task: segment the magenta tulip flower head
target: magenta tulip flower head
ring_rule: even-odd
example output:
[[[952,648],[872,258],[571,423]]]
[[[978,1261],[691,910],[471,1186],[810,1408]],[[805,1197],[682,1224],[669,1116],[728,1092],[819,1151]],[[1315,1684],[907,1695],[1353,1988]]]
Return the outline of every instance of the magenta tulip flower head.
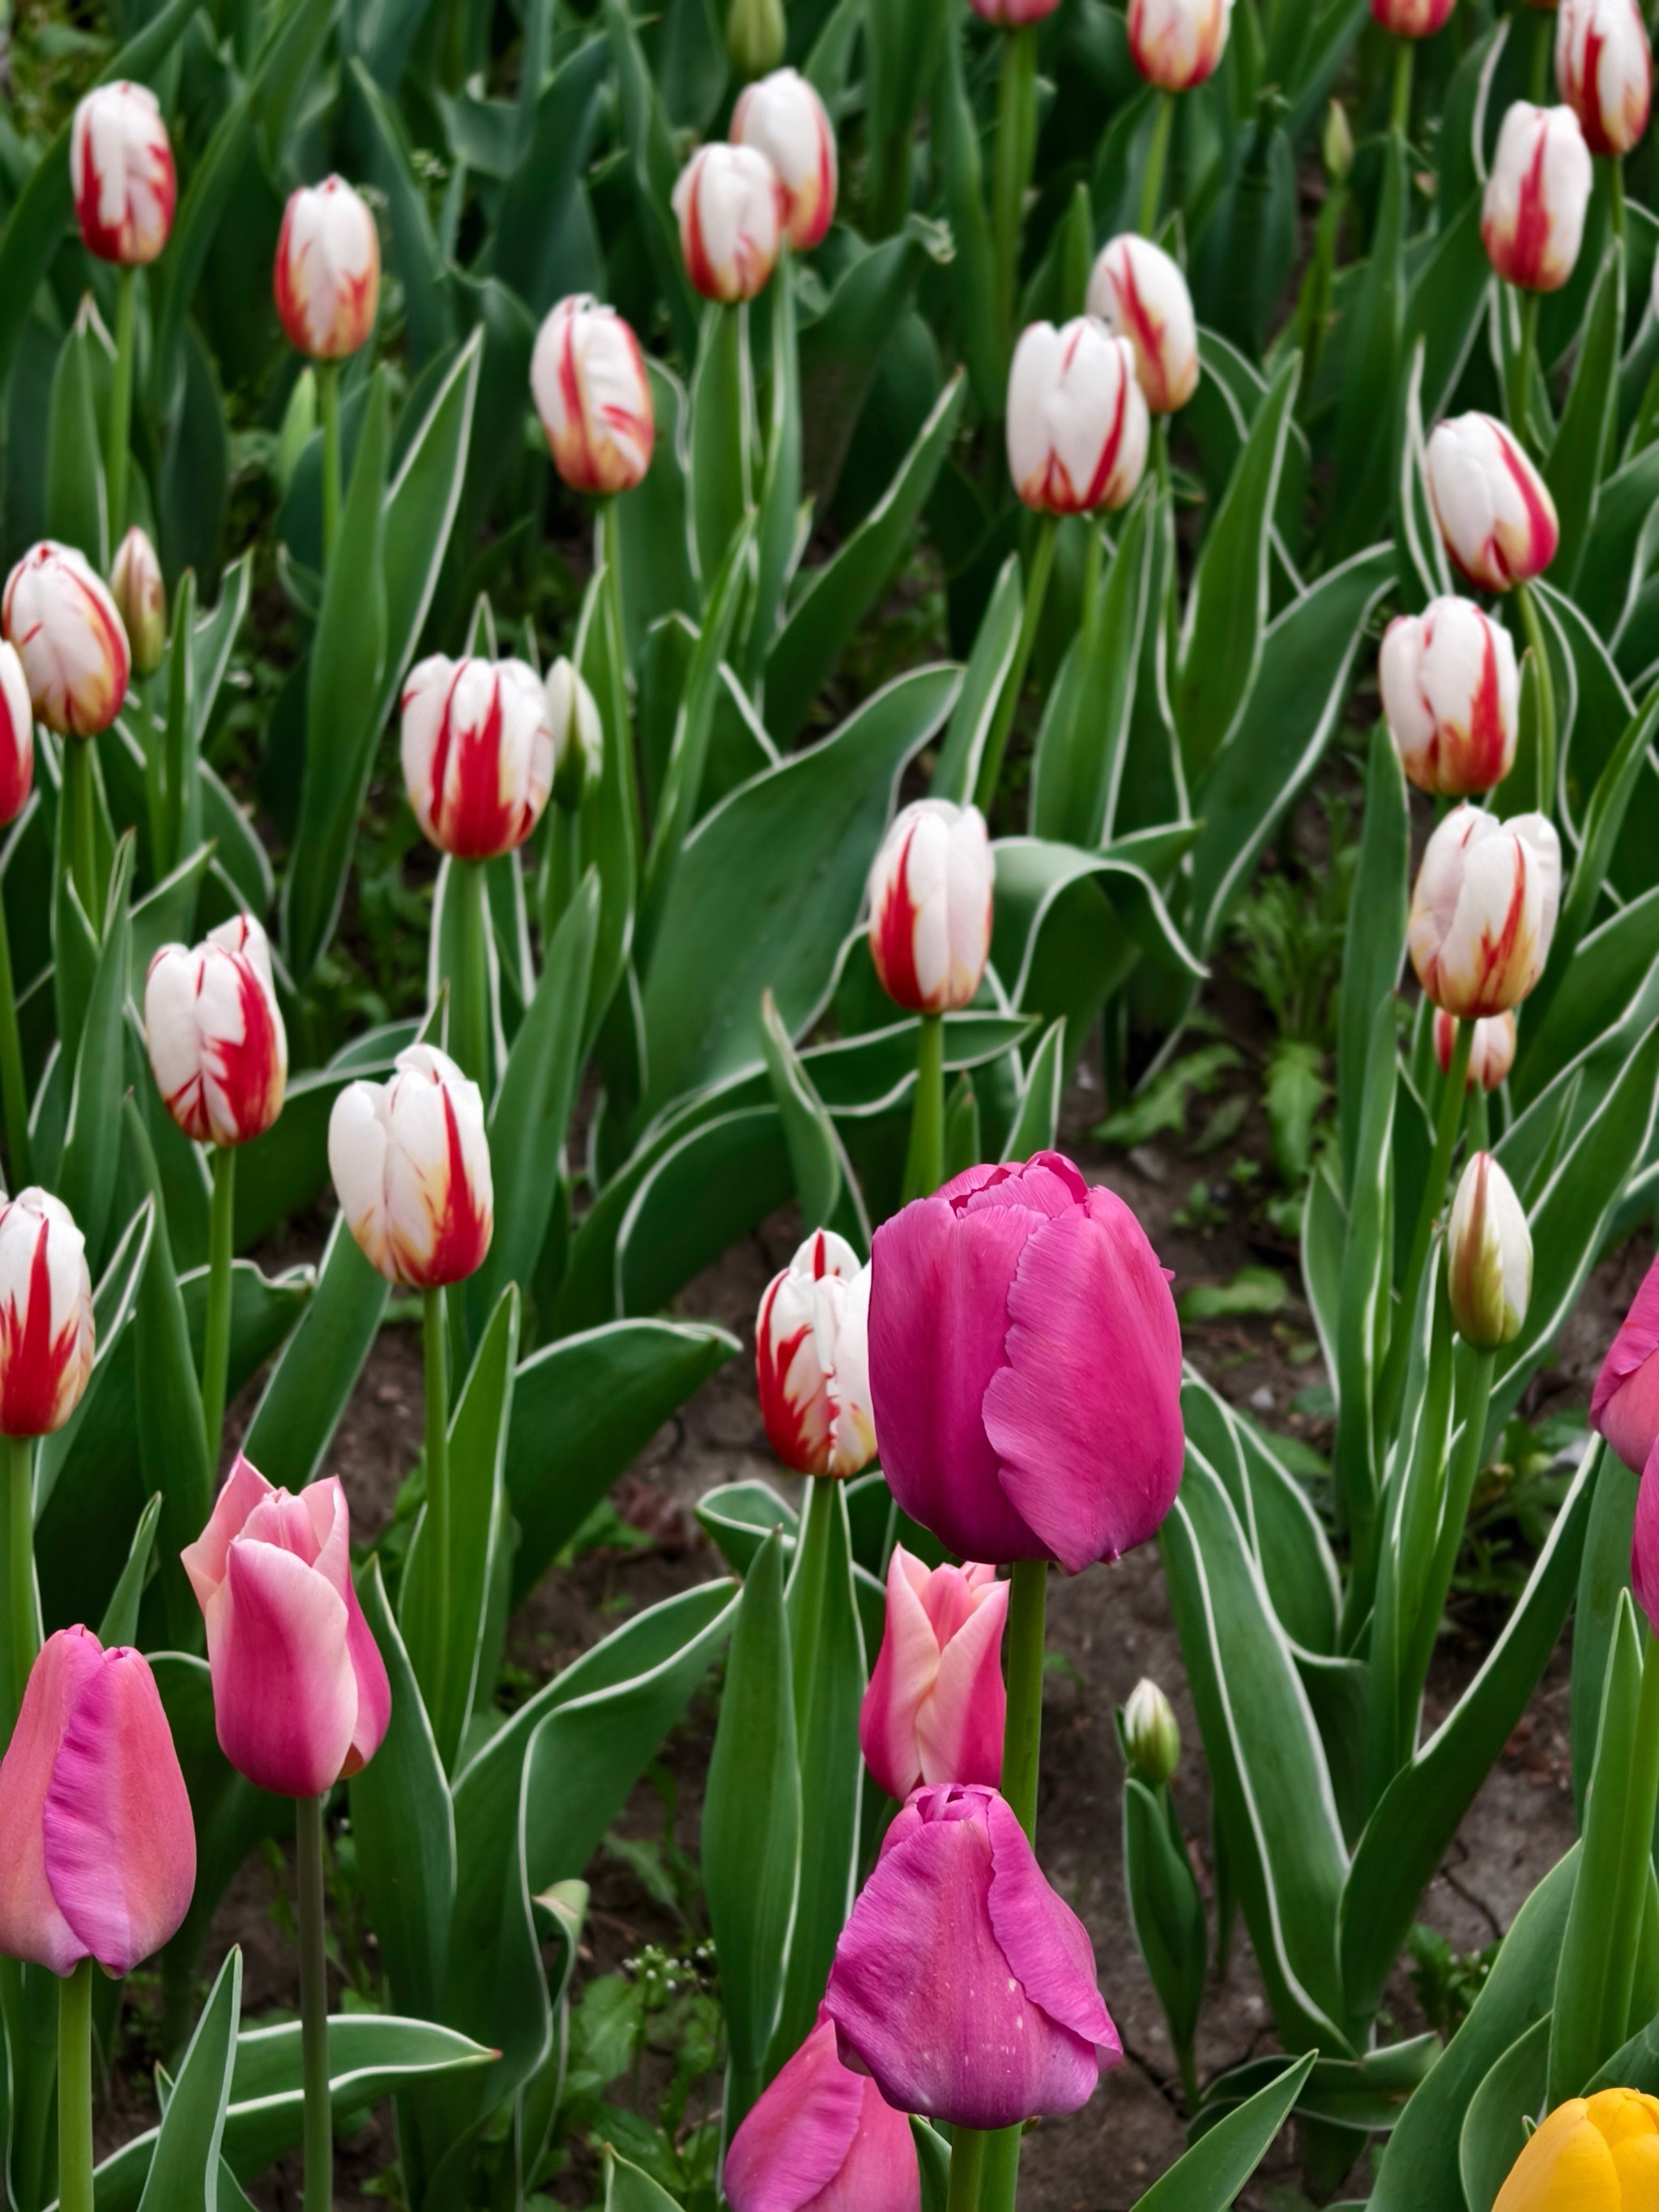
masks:
[[[930,1571],[924,1562],[897,1545],[889,1565],[884,1636],[860,1711],[860,1740],[870,1772],[888,1796],[902,1802],[919,1786],[952,1782],[997,1784],[1000,1782],[1006,1700],[1000,1657],[1010,1589],[988,1564],[944,1565]]]
[[[0,1768],[0,1953],[67,1976],[88,1955],[117,1979],[165,1945],[182,1923],[195,1887],[196,1848],[190,1801],[151,1669],[141,1654],[125,1648],[104,1649],[91,1631],[78,1626],[52,1635],[32,1667],[15,1733]]]
[[[811,2033],[780,2071],[734,2135],[726,2160],[723,2189],[732,2212],[920,2212],[920,2180],[915,2148],[907,2117],[887,2104],[874,2082],[841,2063],[835,2025],[823,2011]]]
[[[1042,1152],[1024,1164],[975,1166],[883,1224],[873,1241],[869,1334],[872,1397],[884,1474],[902,1508],[962,1556],[986,1561],[1053,1558],[1070,1572],[1130,1550],[1155,1533],[1172,1502],[1182,1473],[1181,1338],[1169,1282],[1133,1212],[1110,1190],[1088,1185],[1070,1160]]]
[[[1079,2110],[1091,2096],[1100,2074],[1121,2061],[1121,2043],[1097,1987],[1091,1940],[1078,1917],[1047,1883],[1012,1808],[990,1787],[952,1784],[918,1791],[895,1820],[837,1946],[825,2001],[844,2061],[870,2073],[890,2105],[955,2125],[988,2130]]]
[[[1659,1633],[1659,1442],[1657,1438],[1642,1472],[1634,1519],[1632,1558],[1632,1591],[1656,1633]]]
[[[1593,1391],[1589,1411],[1589,1425],[1601,1433],[1631,1471],[1640,1474],[1648,1466],[1659,1429],[1659,1259],[1651,1265],[1604,1360]]]
[[[349,1509],[338,1480],[319,1480],[295,1496],[270,1484],[240,1454],[201,1537],[184,1550],[182,1559],[205,1619],[218,1741],[231,1765],[261,1789],[293,1798],[318,1796],[363,1766],[379,1747],[389,1722],[391,1695],[385,1665],[360,1607],[350,1573]]]

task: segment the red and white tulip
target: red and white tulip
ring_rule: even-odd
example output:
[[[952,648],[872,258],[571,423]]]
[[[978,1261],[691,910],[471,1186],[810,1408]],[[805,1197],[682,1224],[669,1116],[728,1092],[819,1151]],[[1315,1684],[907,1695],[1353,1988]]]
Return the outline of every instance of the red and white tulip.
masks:
[[[60,735],[84,738],[99,734],[114,721],[126,696],[131,671],[131,647],[111,592],[77,550],[48,540],[40,542],[13,568],[0,606],[0,629],[21,658],[36,718]]]
[[[9,824],[21,813],[31,793],[33,776],[33,712],[23,665],[15,648],[8,642],[0,642],[0,828]]]
[[[483,1105],[480,1090],[443,1051],[422,1043],[399,1053],[389,1082],[354,1081],[337,1096],[331,1115],[327,1152],[336,1192],[352,1234],[371,1263],[395,1285],[423,1289],[454,1284],[474,1273],[487,1255],[493,1231],[493,1190]]]
[[[645,360],[632,327],[613,309],[583,294],[564,298],[549,313],[538,335],[531,367],[532,393],[556,466],[566,484],[579,493],[604,495],[629,490],[643,480],[650,466],[654,441],[653,402]]]
[[[1128,0],[1127,28],[1131,53],[1139,74],[1152,84],[1173,94],[1191,89],[1206,81],[1216,69],[1227,41],[1233,0]]]
[[[1008,462],[1015,489],[1027,507],[1062,516],[1123,507],[1131,499],[1144,474],[1150,436],[1150,417],[1132,343],[1087,314],[1057,328],[1046,321],[1026,326],[1015,349],[1008,390],[1006,433]]]
[[[1555,55],[1557,85],[1562,100],[1574,112],[1591,154],[1623,155],[1632,149],[1645,131],[1651,105],[1652,58],[1645,22],[1636,0],[1563,0],[1558,18]]]
[[[1412,901],[1407,939],[1413,963],[1425,994],[1438,1007],[1462,1020],[1490,1017],[1514,1007],[1533,990],[1547,963],[1559,906],[1562,869],[1559,840],[1552,823],[1541,813],[1523,814],[1504,820],[1467,803],[1453,811],[1436,829],[1425,851]]]
[[[879,1787],[902,1804],[916,1788],[950,1780],[998,1785],[1001,1777],[1006,1708],[1000,1650],[1011,1589],[988,1564],[944,1565],[933,1570],[897,1545],[888,1569],[885,1621],[882,1646],[860,1710],[860,1738],[866,1765]]]
[[[843,1478],[859,1473],[874,1455],[877,1447],[870,1403],[867,1348],[869,1272],[842,1237],[821,1229],[808,1237],[763,1294],[757,1319],[757,1374],[758,1397],[769,1439],[781,1459],[799,1474]]]
[[[1189,289],[1181,267],[1156,244],[1130,232],[1111,240],[1096,260],[1088,287],[1086,309],[1133,347],[1141,389],[1151,413],[1166,415],[1180,410],[1191,398],[1199,380],[1200,365],[1195,316]]]
[[[197,1141],[232,1147],[259,1136],[275,1122],[283,1107],[288,1066],[287,1039],[275,988],[268,940],[261,924],[244,913],[216,927],[195,948],[176,944],[162,946],[152,958],[147,977],[144,1008],[146,1040],[155,1079],[167,1112],[185,1135]]]
[[[700,148],[681,173],[672,197],[687,274],[696,290],[710,301],[729,304],[754,299],[769,282],[782,242],[784,187],[769,159],[754,146],[712,143]]]
[[[165,584],[155,548],[143,530],[136,525],[128,529],[117,552],[110,574],[110,587],[128,638],[133,669],[140,675],[150,675],[160,664],[167,642],[167,610]]]
[[[755,149],[769,161],[782,187],[784,231],[790,245],[799,252],[820,244],[833,222],[837,198],[838,168],[836,134],[822,100],[811,82],[793,69],[783,68],[744,88],[733,111],[730,133],[732,143]]]
[[[1500,1087],[1512,1068],[1516,1049],[1516,1021],[1511,1010],[1474,1021],[1465,1092],[1478,1087],[1488,1093]],[[1437,1008],[1433,1019],[1432,1039],[1436,1058],[1443,1076],[1449,1073],[1455,1042],[1456,1025],[1453,1015]]]
[[[94,88],[76,106],[71,128],[70,158],[71,185],[77,222],[86,248],[102,260],[128,267],[152,263],[167,244],[177,199],[176,172],[168,136],[155,95],[147,86],[117,81]]]
[[[1499,277],[1525,290],[1541,293],[1557,291],[1570,280],[1578,258],[1593,179],[1589,152],[1577,118],[1570,106],[1545,109],[1518,100],[1505,113],[1482,203],[1481,231],[1488,258]]]
[[[1458,568],[1473,582],[1490,591],[1503,592],[1540,575],[1554,558],[1560,529],[1554,502],[1541,477],[1507,426],[1485,413],[1471,412],[1438,423],[1427,443],[1425,470],[1431,501],[1446,549]]]
[[[1506,1172],[1490,1153],[1477,1150],[1466,1163],[1455,1194],[1447,1231],[1447,1290],[1454,1324],[1465,1340],[1477,1351],[1494,1352],[1519,1335],[1529,1304],[1534,1257],[1526,1212]]]
[[[1412,39],[1425,39],[1437,33],[1449,19],[1456,0],[1370,0],[1370,11],[1375,21],[1393,35]]]
[[[459,859],[483,861],[521,846],[539,822],[551,788],[556,752],[543,681],[526,662],[471,658],[456,661],[439,653],[422,661],[410,673],[402,696],[401,756],[408,795],[422,830],[432,844]]]
[[[935,1014],[969,1005],[979,988],[988,954],[992,930],[994,864],[985,819],[977,808],[927,799],[907,805],[890,825],[872,866],[868,884],[870,946],[878,976],[890,998],[909,1012]]]
[[[273,286],[277,313],[290,343],[298,351],[315,360],[337,360],[357,351],[372,334],[378,308],[380,264],[378,233],[368,204],[348,182],[332,174],[319,185],[298,187],[287,204],[277,244]]]
[[[1422,614],[1396,617],[1384,635],[1378,663],[1384,715],[1407,775],[1418,788],[1437,795],[1466,797],[1492,790],[1509,774],[1517,744],[1520,682],[1514,643],[1504,628],[1468,599],[1448,596],[1433,600]]]
[[[15,1437],[45,1435],[62,1427],[78,1404],[91,1374],[95,1341],[90,1279],[82,1235],[63,1202],[38,1188],[29,1188],[0,1206],[0,1434]]]

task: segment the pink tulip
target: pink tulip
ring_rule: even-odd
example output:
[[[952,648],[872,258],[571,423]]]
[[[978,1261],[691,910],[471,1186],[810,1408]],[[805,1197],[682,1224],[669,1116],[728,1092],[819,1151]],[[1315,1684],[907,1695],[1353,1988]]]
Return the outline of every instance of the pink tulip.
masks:
[[[182,1559],[205,1620],[218,1741],[229,1762],[259,1788],[291,1798],[318,1796],[363,1766],[379,1747],[389,1722],[391,1695],[386,1668],[359,1604],[350,1571],[349,1509],[337,1478],[312,1483],[297,1496],[272,1486],[240,1454],[201,1536],[184,1550]]]
[[[1591,153],[1620,155],[1632,149],[1646,128],[1651,103],[1652,63],[1645,22],[1636,0],[1565,0],[1558,18],[1555,52],[1556,77],[1560,97],[1575,112]]]
[[[70,176],[76,219],[84,244],[97,258],[121,265],[138,265],[155,261],[167,244],[173,218],[177,192],[175,165],[155,94],[147,86],[115,81],[93,89],[77,106],[71,127]]]
[[[63,1202],[36,1187],[0,1204],[0,1434],[17,1437],[50,1434],[64,1425],[86,1389],[94,1356],[94,1319],[83,1237]]]
[[[0,641],[0,828],[9,824],[21,811],[32,792],[33,774],[33,714],[27,682],[20,657],[13,645]]]
[[[190,1802],[154,1678],[143,1656],[127,1648],[103,1649],[93,1632],[77,1626],[52,1635],[33,1665],[14,1735],[0,1769],[0,1954],[41,1966],[64,1978],[88,1955],[118,1979],[168,1942],[185,1918],[195,1884],[196,1846]]]
[[[884,1472],[900,1505],[961,1556],[983,1560],[1054,1558],[1071,1572],[1129,1550],[1154,1534],[1171,1504],[1183,1466],[1180,1334],[1168,1280],[1133,1213],[1111,1190],[1089,1185],[1068,1159],[1042,1152],[1023,1164],[975,1166],[884,1223],[874,1237],[870,1329],[872,1395]]]
[[[1487,1093],[1500,1087],[1512,1067],[1516,1048],[1516,1025],[1513,1011],[1476,1020],[1466,1083],[1466,1092],[1478,1086]],[[1434,1018],[1432,1036],[1435,1054],[1443,1075],[1449,1074],[1455,1041],[1455,1024],[1453,1016],[1437,1008]]]
[[[1651,1264],[1607,1354],[1595,1385],[1589,1408],[1589,1425],[1604,1437],[1626,1467],[1638,1474],[1645,1468],[1659,1436],[1659,1259]]]
[[[1017,29],[1044,19],[1054,11],[1060,0],[969,0],[974,10],[984,20],[1000,27]]]
[[[1079,2110],[1092,2094],[1101,2073],[1121,2062],[1121,2043],[1097,1987],[1091,1940],[1079,1918],[1048,1886],[1013,1812],[994,1789],[955,1784],[919,1790],[896,1818],[836,1950],[824,2008],[836,2027],[842,2058],[869,2072],[890,2105],[955,2125],[988,2130]]]
[[[884,1636],[860,1711],[860,1741],[871,1774],[889,1796],[902,1802],[919,1786],[951,1783],[997,1784],[1000,1782],[1006,1699],[999,1654],[1011,1589],[988,1564],[944,1565],[932,1571],[900,1545],[889,1563]]]
[[[1632,1591],[1655,1633],[1659,1633],[1659,1443],[1656,1443],[1643,1468],[1633,1523],[1632,1560]]]
[[[920,2181],[915,2147],[907,2118],[886,2102],[873,2081],[841,2064],[834,2023],[822,2011],[818,2021],[800,2047],[785,2064],[733,2136],[724,2167],[725,2196],[733,2212],[920,2212]]]

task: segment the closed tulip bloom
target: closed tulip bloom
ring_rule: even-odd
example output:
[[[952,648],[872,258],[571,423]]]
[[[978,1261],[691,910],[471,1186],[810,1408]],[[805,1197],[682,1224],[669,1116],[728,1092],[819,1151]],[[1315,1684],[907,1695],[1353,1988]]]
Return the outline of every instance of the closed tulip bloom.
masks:
[[[1659,1634],[1659,1444],[1656,1444],[1642,1470],[1633,1520],[1631,1576],[1633,1593],[1654,1633]]]
[[[285,1029],[276,994],[268,940],[261,924],[244,913],[214,928],[198,946],[166,945],[154,955],[148,972],[144,1010],[146,1040],[157,1087],[169,1115],[188,1138],[223,1146],[240,1145],[263,1133],[279,1117],[289,1064]]]
[[[1181,1747],[1180,1729],[1165,1692],[1147,1677],[1139,1680],[1124,1708],[1122,1718],[1125,1747],[1131,1771],[1147,1786],[1157,1788],[1168,1784],[1178,1766]]]
[[[1589,1425],[1602,1435],[1632,1473],[1642,1474],[1659,1436],[1659,1259],[1651,1265],[1604,1359],[1591,1396]]]
[[[0,628],[21,659],[36,718],[61,736],[94,736],[113,723],[125,698],[130,674],[130,646],[118,611],[106,587],[76,549],[45,539],[32,548],[11,571],[0,606]]]
[[[67,1207],[41,1188],[29,1188],[0,1206],[0,1434],[15,1437],[45,1435],[62,1428],[78,1403],[91,1374],[95,1343],[91,1286],[83,1238]]]
[[[1508,1011],[1475,1021],[1465,1086],[1466,1093],[1478,1088],[1488,1093],[1500,1087],[1512,1067],[1516,1050],[1516,1024],[1514,1012]],[[1455,1018],[1443,1009],[1436,1009],[1432,1034],[1434,1052],[1443,1076],[1449,1073],[1455,1039]]]
[[[889,1218],[877,1231],[872,1249],[870,1350],[872,1401],[884,1473],[900,1506],[963,1557],[1001,1562],[1049,1558],[1073,1571],[1130,1550],[1156,1532],[1174,1498],[1183,1464],[1180,1332],[1167,1278],[1132,1211],[1110,1190],[1087,1185],[1070,1160],[1042,1152],[1025,1163],[976,1166]]]
[[[1086,310],[1133,348],[1138,378],[1150,412],[1170,415],[1187,404],[1197,386],[1200,370],[1195,316],[1187,282],[1178,264],[1158,246],[1135,234],[1124,234],[1110,240],[1095,261],[1087,291]]]
[[[94,88],[76,106],[70,133],[70,175],[77,223],[87,250],[106,262],[130,266],[154,262],[166,246],[173,222],[177,195],[176,173],[169,140],[155,94],[146,86],[117,81]]]
[[[696,289],[708,300],[728,304],[754,299],[769,282],[782,241],[784,188],[769,158],[754,146],[713,143],[700,148],[681,173],[672,196],[687,275]]]
[[[1588,2098],[1567,2099],[1547,2115],[1526,2142],[1498,2195],[1492,2212],[1646,2212],[1659,2195],[1659,2100],[1632,2089],[1614,2087]]]
[[[33,767],[33,710],[22,662],[13,645],[0,641],[0,828],[9,824],[21,813],[32,792]]]
[[[887,994],[908,1012],[935,1013],[967,1006],[977,992],[988,954],[992,928],[994,864],[985,819],[977,808],[932,799],[913,802],[895,818],[878,851],[869,878],[869,942],[877,974]]]
[[[1002,27],[1015,29],[1044,19],[1054,12],[1060,3],[1060,0],[969,0],[973,9],[983,20]]]
[[[1505,1171],[1487,1152],[1475,1152],[1465,1165],[1455,1194],[1448,1232],[1448,1293],[1454,1324],[1468,1343],[1480,1352],[1495,1352],[1517,1337],[1526,1316],[1532,1283],[1533,1248],[1525,1212]]]
[[[111,571],[110,587],[129,641],[133,668],[141,675],[151,674],[161,662],[167,640],[167,613],[165,586],[160,563],[152,543],[142,528],[135,525],[128,530],[119,546]]]
[[[136,1650],[103,1647],[91,1630],[76,1626],[49,1638],[32,1667],[15,1729],[0,1768],[0,1828],[7,1844],[0,1861],[0,1954],[68,1976],[89,1956],[118,1980],[168,1942],[185,1917],[195,1885],[196,1847],[190,1801],[167,1719],[149,1663]]]
[[[1555,292],[1568,282],[1577,261],[1592,183],[1591,161],[1583,131],[1571,107],[1540,108],[1522,100],[1511,105],[1504,119],[1482,204],[1482,236],[1492,266],[1501,278],[1528,291]]]
[[[1495,1015],[1516,1006],[1533,989],[1547,963],[1559,905],[1561,868],[1559,840],[1553,824],[1540,812],[1504,820],[1466,803],[1444,817],[1428,842],[1414,888],[1408,926],[1408,946],[1419,983],[1434,1005],[1464,1020]]]
[[[1557,82],[1560,96],[1576,116],[1591,153],[1620,155],[1632,150],[1647,126],[1651,100],[1652,62],[1646,27],[1636,0],[1564,0],[1558,18],[1555,55]]]
[[[532,396],[559,476],[573,490],[587,495],[610,495],[631,489],[644,479],[651,463],[654,441],[653,401],[646,363],[635,333],[616,310],[580,294],[561,300],[543,321],[530,368]]]
[[[1188,90],[1206,81],[1217,67],[1227,40],[1233,0],[1128,0],[1127,28],[1132,57],[1142,77],[1170,93]]]
[[[1079,2110],[1091,2096],[1101,2074],[1121,2062],[1121,2043],[1097,1987],[1091,1945],[1080,1920],[1048,1886],[1013,1812],[993,1788],[951,1784],[917,1792],[894,1820],[837,1946],[825,2001],[844,2060],[867,2070],[888,2102],[907,2112],[974,2129],[994,2129]]]
[[[1133,495],[1144,473],[1150,435],[1148,405],[1137,374],[1135,349],[1127,337],[1115,337],[1097,318],[1085,314],[1058,328],[1045,321],[1026,326],[1017,345],[1010,374],[1006,430],[1008,463],[1015,489],[1026,506],[1058,515],[1122,507]]]
[[[1001,1775],[1006,1705],[1000,1650],[1011,1589],[988,1564],[945,1565],[933,1570],[898,1545],[889,1565],[884,1641],[860,1712],[860,1741],[869,1771],[887,1796],[902,1802],[918,1787],[952,1782],[999,1784]]]
[[[385,1085],[360,1080],[347,1086],[335,1100],[329,1128],[329,1163],[338,1200],[353,1236],[373,1265],[395,1285],[424,1289],[450,1285],[471,1276],[483,1261],[493,1233],[493,1192],[483,1101],[479,1088],[440,1049],[422,1043],[398,1054],[392,1077]]]
[[[523,844],[539,822],[551,788],[556,758],[543,681],[523,660],[452,659],[435,653],[411,670],[402,695],[401,749],[403,771],[411,806],[425,837],[440,849],[466,860],[491,860]]]
[[[1388,628],[1380,653],[1379,676],[1384,715],[1407,777],[1418,788],[1437,795],[1464,797],[1489,791],[1504,780],[1513,763],[1517,742],[1520,678],[1513,641],[1504,628],[1468,599],[1444,597],[1433,600],[1421,615],[1399,616]]]
[[[806,78],[786,67],[745,88],[734,107],[730,131],[732,142],[757,149],[769,162],[780,181],[783,196],[783,224],[789,244],[799,252],[819,245],[830,228],[836,211],[838,176],[836,143],[834,130],[819,95]]]
[[[378,233],[368,205],[352,186],[335,174],[319,185],[298,187],[287,204],[277,244],[273,286],[277,313],[290,343],[298,351],[314,360],[337,360],[357,351],[373,332],[378,306],[380,267]]]
[[[869,1272],[842,1237],[821,1229],[804,1241],[787,1267],[773,1279],[761,1298],[757,1323],[757,1373],[758,1396],[769,1442],[785,1463],[800,1474],[842,1477],[859,1473],[876,1454],[876,1439],[870,1407],[867,1348]]]
[[[908,2118],[886,2102],[874,2081],[841,2063],[835,2025],[823,2012],[801,2046],[783,2066],[735,2133],[724,2163],[724,2193],[732,2212],[920,2212],[920,2179],[915,2147]]]
[[[1471,581],[1492,592],[1504,592],[1541,574],[1554,558],[1560,531],[1554,503],[1541,477],[1506,426],[1484,413],[1473,412],[1437,424],[1427,444],[1425,472],[1431,500],[1444,544],[1455,563]]]
[[[1385,29],[1399,38],[1422,39],[1437,33],[1449,19],[1456,0],[1370,0],[1371,16]]]
[[[553,747],[553,790],[560,805],[568,810],[576,809],[601,781],[604,760],[604,731],[599,708],[589,687],[568,658],[561,655],[550,668],[544,687],[545,710]]]
[[[384,1738],[390,1716],[391,1693],[386,1668],[357,1599],[351,1575],[349,1508],[337,1478],[314,1482],[295,1495],[272,1486],[240,1454],[201,1535],[181,1557],[204,1619],[218,1743],[232,1765],[258,1788],[293,1798],[318,1796],[366,1765]]]

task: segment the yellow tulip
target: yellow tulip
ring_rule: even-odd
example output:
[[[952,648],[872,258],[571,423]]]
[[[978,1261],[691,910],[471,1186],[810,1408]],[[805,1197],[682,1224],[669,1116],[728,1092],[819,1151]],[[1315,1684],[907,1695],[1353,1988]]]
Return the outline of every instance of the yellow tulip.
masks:
[[[1588,2099],[1571,2099],[1556,2108],[1535,2131],[1514,2165],[1498,2197],[1494,2212],[1659,2212],[1659,2100],[1629,2088],[1611,2088]]]

